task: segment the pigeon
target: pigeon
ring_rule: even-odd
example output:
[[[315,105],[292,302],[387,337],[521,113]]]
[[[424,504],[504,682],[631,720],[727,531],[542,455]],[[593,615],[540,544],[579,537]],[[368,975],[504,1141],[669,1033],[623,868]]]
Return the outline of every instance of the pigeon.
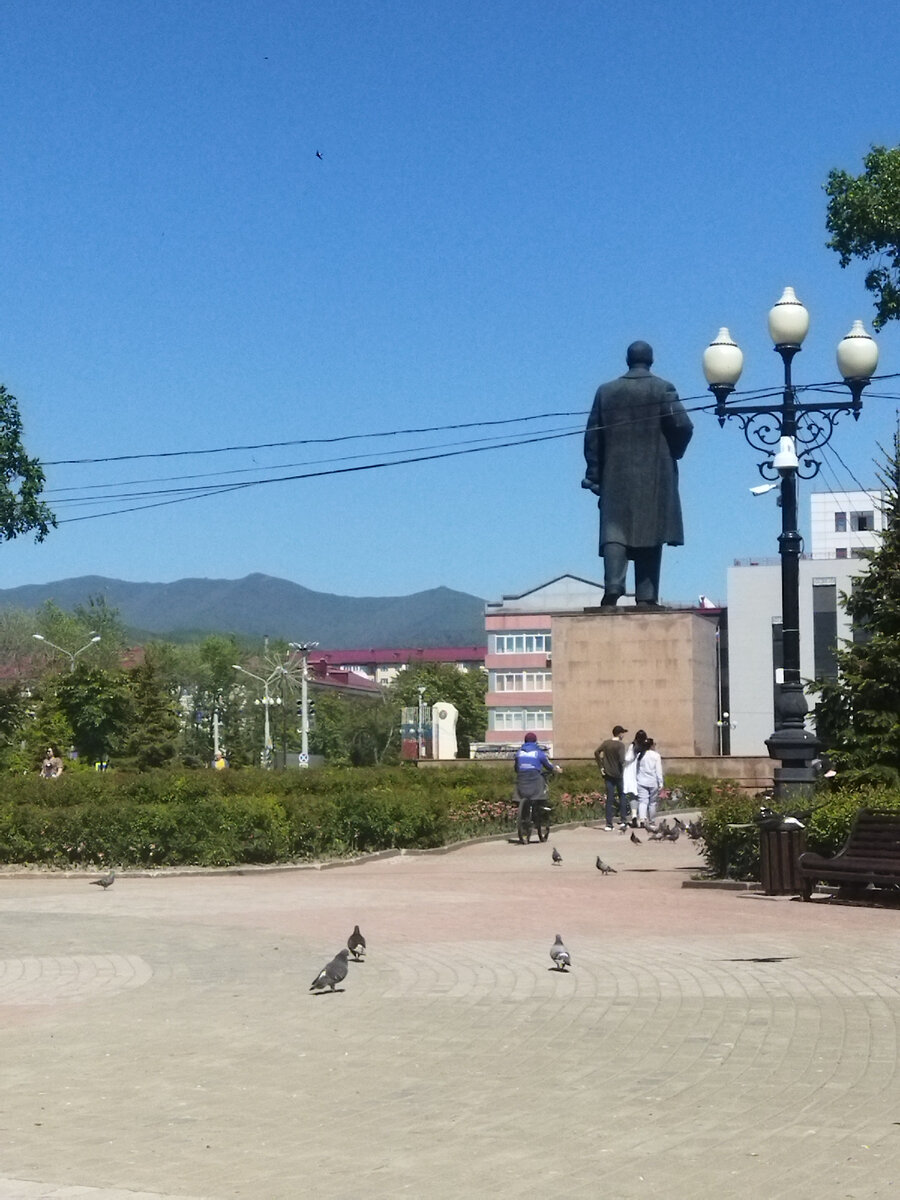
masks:
[[[648,841],[658,841],[663,840],[666,836],[665,831],[660,828],[658,828],[651,831]]]
[[[598,855],[596,859],[596,867],[602,874],[606,875],[610,873],[617,873],[616,870],[602,860],[602,858]]]
[[[563,943],[561,935],[557,933],[554,944],[550,951],[550,956],[558,970],[562,971],[566,971],[571,964],[571,958],[569,952]]]
[[[554,865],[558,865],[562,863],[563,859],[556,847],[553,847],[552,852],[552,861]]]
[[[348,939],[347,946],[350,952],[353,956],[354,960],[359,960],[366,954],[366,939],[361,933],[358,924],[354,926],[353,931]]]
[[[682,832],[686,832],[687,828],[684,822],[680,820],[676,815],[673,819],[675,828]]]
[[[114,870],[110,870],[106,876],[88,882],[92,885],[96,885],[101,887],[105,890],[112,886],[116,878]]]
[[[666,839],[672,841],[677,841],[680,835],[681,830],[676,826],[670,831],[665,835]]]
[[[313,981],[309,990],[314,991],[329,987],[333,993],[335,986],[346,978],[348,970],[349,949],[342,949],[335,958],[328,963],[319,973]]]
[[[630,835],[630,841],[635,844],[642,844],[642,838],[641,840],[633,830]]]
[[[320,150],[316,150],[316,158],[320,160],[323,160],[323,155]]]

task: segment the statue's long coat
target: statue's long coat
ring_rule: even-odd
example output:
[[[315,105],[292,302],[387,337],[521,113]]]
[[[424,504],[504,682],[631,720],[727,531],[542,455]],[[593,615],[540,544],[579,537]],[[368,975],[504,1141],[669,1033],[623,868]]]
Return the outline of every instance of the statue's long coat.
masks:
[[[596,394],[585,434],[584,449],[587,468],[583,485],[599,496],[600,518],[600,547],[611,541],[633,548],[683,544],[684,536],[678,485],[677,460],[682,457],[693,433],[692,423],[672,384],[638,365],[619,378],[601,385]]]

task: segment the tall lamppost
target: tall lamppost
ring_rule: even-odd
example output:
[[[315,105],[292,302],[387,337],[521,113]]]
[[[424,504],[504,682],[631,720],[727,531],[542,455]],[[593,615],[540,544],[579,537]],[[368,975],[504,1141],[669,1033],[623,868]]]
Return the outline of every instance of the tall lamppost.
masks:
[[[273,745],[270,730],[270,718],[269,713],[270,705],[279,702],[270,696],[269,687],[274,675],[267,678],[258,675],[237,664],[232,664],[233,669],[248,675],[263,684],[263,698],[261,702],[264,708],[264,746],[262,758],[262,765],[264,769],[271,769],[271,762]]]
[[[95,644],[101,641],[101,635],[93,635],[86,644],[74,652],[64,649],[38,633],[32,635],[35,640],[38,640],[67,657],[70,661],[70,671],[74,671],[76,658]]]
[[[308,768],[309,764],[309,706],[308,683],[309,672],[308,667],[309,651],[319,644],[314,642],[290,642],[288,646],[301,654],[301,749],[298,762],[299,769]]]
[[[703,354],[703,370],[716,400],[715,412],[721,427],[727,419],[739,419],[747,443],[766,457],[757,465],[764,480],[779,480],[782,528],[778,541],[781,560],[783,679],[776,698],[775,730],[766,743],[770,757],[781,761],[781,767],[774,770],[776,796],[783,799],[809,789],[816,776],[811,764],[819,746],[815,735],[804,727],[808,709],[800,672],[799,605],[799,566],[803,541],[797,529],[797,478],[814,478],[821,464],[812,455],[829,443],[839,414],[850,412],[855,420],[860,416],[862,393],[878,365],[878,346],[858,320],[837,347],[837,364],[850,395],[849,399],[800,401],[790,367],[809,329],[809,314],[791,288],[786,288],[779,302],[769,311],[768,330],[783,364],[783,386],[780,401],[767,404],[728,404],[728,399],[741,375],[744,355],[724,326]]]

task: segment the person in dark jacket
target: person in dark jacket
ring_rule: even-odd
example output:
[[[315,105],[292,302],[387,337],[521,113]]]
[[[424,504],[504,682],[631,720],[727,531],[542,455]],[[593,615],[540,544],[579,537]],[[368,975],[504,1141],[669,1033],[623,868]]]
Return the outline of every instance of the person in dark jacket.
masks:
[[[597,495],[600,512],[600,554],[604,560],[604,594],[600,607],[614,607],[625,591],[628,561],[634,561],[636,606],[648,609],[658,608],[659,585],[662,545],[683,545],[683,526],[678,487],[677,461],[682,458],[692,435],[693,425],[672,384],[650,373],[654,353],[646,342],[636,341],[627,348],[627,374],[600,386],[596,394],[584,437],[586,472],[582,486]]]
[[[543,809],[549,810],[549,795],[546,778],[562,769],[553,764],[546,752],[537,743],[537,736],[533,731],[525,734],[522,746],[517,750],[514,761],[516,782],[516,793],[519,800],[519,816],[530,820],[534,826],[539,825]]]
[[[621,737],[628,731],[620,725],[615,725],[612,731],[612,737],[607,739],[594,750],[594,757],[604,781],[605,793],[606,830],[611,832],[614,826],[616,806],[618,802],[620,827],[625,830],[629,819],[629,801],[624,790],[624,774],[626,763],[626,748]]]

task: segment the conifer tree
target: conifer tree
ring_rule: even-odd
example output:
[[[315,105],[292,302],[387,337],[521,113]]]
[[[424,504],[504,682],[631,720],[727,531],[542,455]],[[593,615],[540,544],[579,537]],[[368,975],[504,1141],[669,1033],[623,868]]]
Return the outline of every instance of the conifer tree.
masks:
[[[877,549],[866,552],[869,568],[855,580],[851,592],[841,597],[843,606],[862,636],[856,641],[846,643],[838,649],[838,679],[815,685],[822,695],[817,708],[817,726],[841,779],[900,784],[900,429],[894,435],[892,453],[887,453],[878,477],[883,489],[884,528]]]

